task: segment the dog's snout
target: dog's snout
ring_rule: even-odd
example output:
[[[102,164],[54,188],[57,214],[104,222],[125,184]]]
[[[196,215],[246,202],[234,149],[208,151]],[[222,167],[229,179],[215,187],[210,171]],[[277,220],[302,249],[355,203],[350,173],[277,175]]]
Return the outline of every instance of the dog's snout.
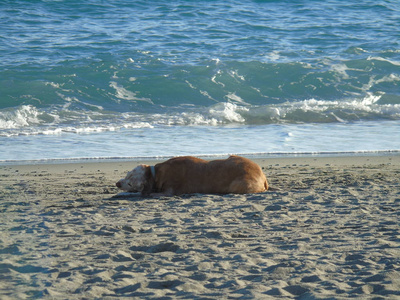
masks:
[[[116,184],[117,187],[120,188],[121,188],[122,185],[121,184],[119,180]]]

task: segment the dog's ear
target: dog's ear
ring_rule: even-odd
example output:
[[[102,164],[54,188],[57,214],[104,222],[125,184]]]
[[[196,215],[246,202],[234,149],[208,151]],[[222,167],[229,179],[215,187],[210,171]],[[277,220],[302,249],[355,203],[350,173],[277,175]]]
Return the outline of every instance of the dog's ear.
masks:
[[[155,192],[155,180],[152,174],[150,166],[146,166],[145,173],[145,178],[143,188],[141,192],[142,194],[147,196],[154,192]]]

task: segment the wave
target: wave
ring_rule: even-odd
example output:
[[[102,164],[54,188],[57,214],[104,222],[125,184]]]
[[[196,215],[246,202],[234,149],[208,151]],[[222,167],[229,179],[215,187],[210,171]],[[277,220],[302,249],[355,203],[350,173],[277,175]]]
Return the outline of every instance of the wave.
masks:
[[[361,59],[334,60],[326,58],[319,58],[312,62],[281,61],[276,63],[259,61],[223,61],[217,58],[203,61],[197,64],[172,64],[153,57],[145,57],[151,54],[141,53],[141,59],[82,62],[74,64],[66,62],[45,72],[34,67],[23,70],[9,69],[0,71],[0,77],[5,88],[0,103],[0,136],[47,134],[59,134],[64,132],[83,133],[120,130],[128,128],[140,128],[177,125],[184,126],[254,125],[292,123],[318,123],[390,120],[400,120],[400,96],[399,92],[400,78],[397,61],[390,57],[390,52],[374,56],[368,55]]]
[[[351,98],[363,99],[370,94],[382,96],[386,101],[400,103],[399,85],[400,85],[399,63],[383,52],[379,57],[367,56],[362,59],[332,60],[325,57],[306,62],[230,61],[223,61],[219,59],[203,60],[196,65],[190,64],[172,64],[153,57],[141,60],[129,58],[122,61],[110,58],[105,61],[79,61],[74,64],[67,62],[43,72],[42,68],[5,69],[0,71],[1,82],[4,86],[4,92],[0,104],[0,109],[12,107],[17,103],[42,107],[48,107],[52,105],[67,105],[94,110],[97,106],[107,110],[123,112],[130,111],[148,111],[162,106],[169,107],[186,104],[206,106],[225,101],[245,105],[263,105],[311,99],[332,101]]]
[[[14,109],[8,109],[0,111],[0,136],[33,135],[41,134],[46,135],[65,133],[89,133],[139,128],[150,128],[160,126],[215,126],[238,125],[251,125],[307,123],[321,123],[390,120],[400,120],[400,104],[378,104],[382,96],[370,95],[360,100],[352,99],[344,101],[331,101],[311,99],[301,101],[287,102],[281,104],[259,105],[248,105],[229,102],[218,103],[208,107],[182,106],[166,109],[162,112],[150,113],[126,112],[121,113],[103,110],[70,110],[65,106],[61,109],[54,107],[50,109],[40,109],[31,105],[24,105]]]

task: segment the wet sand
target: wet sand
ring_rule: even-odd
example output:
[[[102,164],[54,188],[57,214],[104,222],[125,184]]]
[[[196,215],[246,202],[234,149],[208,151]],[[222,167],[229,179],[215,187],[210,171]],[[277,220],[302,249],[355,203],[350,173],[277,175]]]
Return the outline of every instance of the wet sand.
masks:
[[[341,299],[400,299],[400,155],[383,156],[280,158],[255,159],[263,168],[272,190],[261,194],[241,195],[187,195],[179,197],[143,198],[134,194],[121,194],[114,184],[139,162],[109,162],[0,166],[0,299],[65,299],[139,297],[150,299]]]

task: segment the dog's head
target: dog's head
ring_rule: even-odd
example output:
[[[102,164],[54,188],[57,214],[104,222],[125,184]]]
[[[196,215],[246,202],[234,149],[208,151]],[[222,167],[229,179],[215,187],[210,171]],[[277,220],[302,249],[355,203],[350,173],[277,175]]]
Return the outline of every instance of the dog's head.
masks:
[[[146,182],[146,169],[150,167],[146,165],[139,165],[131,171],[127,173],[126,177],[122,179],[119,180],[116,184],[117,187],[125,191],[130,192],[142,192],[145,186]]]

